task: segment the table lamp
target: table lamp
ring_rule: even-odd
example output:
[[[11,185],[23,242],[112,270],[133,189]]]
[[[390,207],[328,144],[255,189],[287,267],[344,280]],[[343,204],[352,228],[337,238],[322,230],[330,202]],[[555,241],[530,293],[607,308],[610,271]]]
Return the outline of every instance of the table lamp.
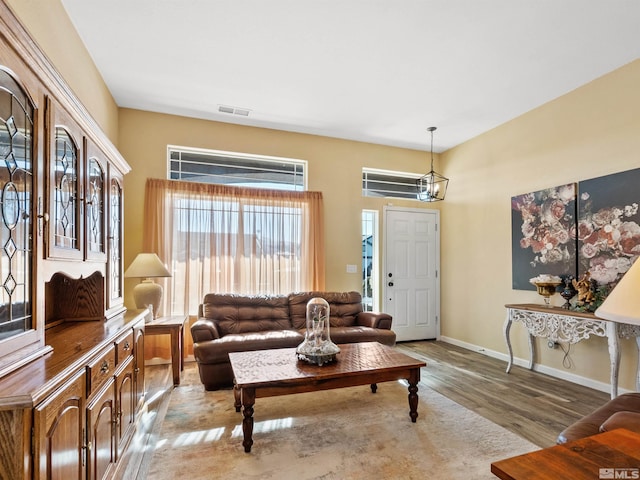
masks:
[[[640,261],[636,261],[609,294],[601,305],[594,313],[598,317],[615,322],[633,325],[640,325]]]
[[[163,287],[152,280],[151,278],[166,277],[171,277],[170,273],[155,253],[139,253],[124,274],[125,278],[142,278],[143,280],[133,288],[133,296],[137,309],[143,309],[150,305],[154,308],[152,312],[154,320],[157,317],[157,313],[159,309],[163,293]]]

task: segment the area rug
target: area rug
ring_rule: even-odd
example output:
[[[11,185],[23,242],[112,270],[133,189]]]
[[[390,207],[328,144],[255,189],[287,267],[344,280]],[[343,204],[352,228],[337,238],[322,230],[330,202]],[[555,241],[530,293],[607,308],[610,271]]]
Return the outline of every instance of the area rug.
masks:
[[[196,368],[193,364],[186,368],[182,384],[173,390],[147,476],[148,480],[199,479],[341,479],[496,479],[490,472],[490,462],[539,449],[538,447],[439,394],[419,383],[419,416],[416,423],[410,422],[406,385],[401,382],[382,382],[375,394],[366,386],[257,399],[254,408],[254,444],[250,453],[245,453],[242,444],[242,413],[235,412],[232,390],[206,392],[199,380]]]

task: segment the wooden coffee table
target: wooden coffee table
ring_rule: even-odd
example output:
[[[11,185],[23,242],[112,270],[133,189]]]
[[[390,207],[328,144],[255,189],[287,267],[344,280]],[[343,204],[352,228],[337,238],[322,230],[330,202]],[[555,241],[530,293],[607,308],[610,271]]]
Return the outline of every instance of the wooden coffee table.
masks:
[[[245,452],[251,452],[252,442],[254,404],[256,398],[355,386],[369,384],[373,393],[377,391],[377,383],[404,379],[408,381],[409,414],[412,422],[416,422],[418,401],[417,386],[420,379],[420,368],[427,364],[415,359],[393,348],[375,342],[340,344],[340,351],[335,362],[319,366],[298,360],[294,348],[265,350],[229,353],[235,380],[234,394],[236,411],[243,410],[243,444]]]
[[[625,429],[618,429],[599,434],[495,462],[491,463],[491,473],[503,480],[555,480],[559,479],[588,480],[628,478],[640,478],[640,435]]]

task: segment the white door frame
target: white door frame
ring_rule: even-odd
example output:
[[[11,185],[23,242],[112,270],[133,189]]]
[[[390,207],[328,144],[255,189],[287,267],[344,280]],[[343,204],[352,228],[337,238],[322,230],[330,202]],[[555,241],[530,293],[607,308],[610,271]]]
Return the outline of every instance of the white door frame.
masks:
[[[380,306],[384,306],[388,288],[386,275],[387,263],[387,212],[391,211],[427,213],[435,216],[436,226],[435,255],[436,269],[437,269],[435,286],[436,292],[436,340],[440,340],[441,334],[440,292],[440,280],[441,276],[440,259],[440,211],[437,209],[430,209],[406,207],[383,206],[383,220],[382,231],[383,235],[382,262],[383,268],[381,268],[380,277],[382,280],[382,293],[384,296]]]

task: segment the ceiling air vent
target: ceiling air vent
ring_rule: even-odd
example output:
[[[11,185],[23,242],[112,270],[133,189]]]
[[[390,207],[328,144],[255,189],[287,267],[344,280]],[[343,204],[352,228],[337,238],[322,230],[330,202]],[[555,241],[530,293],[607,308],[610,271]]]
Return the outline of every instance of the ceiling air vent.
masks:
[[[219,109],[218,107],[219,112],[224,113],[237,115],[242,116],[249,116],[250,111],[249,109],[227,106],[223,105],[219,105]]]

